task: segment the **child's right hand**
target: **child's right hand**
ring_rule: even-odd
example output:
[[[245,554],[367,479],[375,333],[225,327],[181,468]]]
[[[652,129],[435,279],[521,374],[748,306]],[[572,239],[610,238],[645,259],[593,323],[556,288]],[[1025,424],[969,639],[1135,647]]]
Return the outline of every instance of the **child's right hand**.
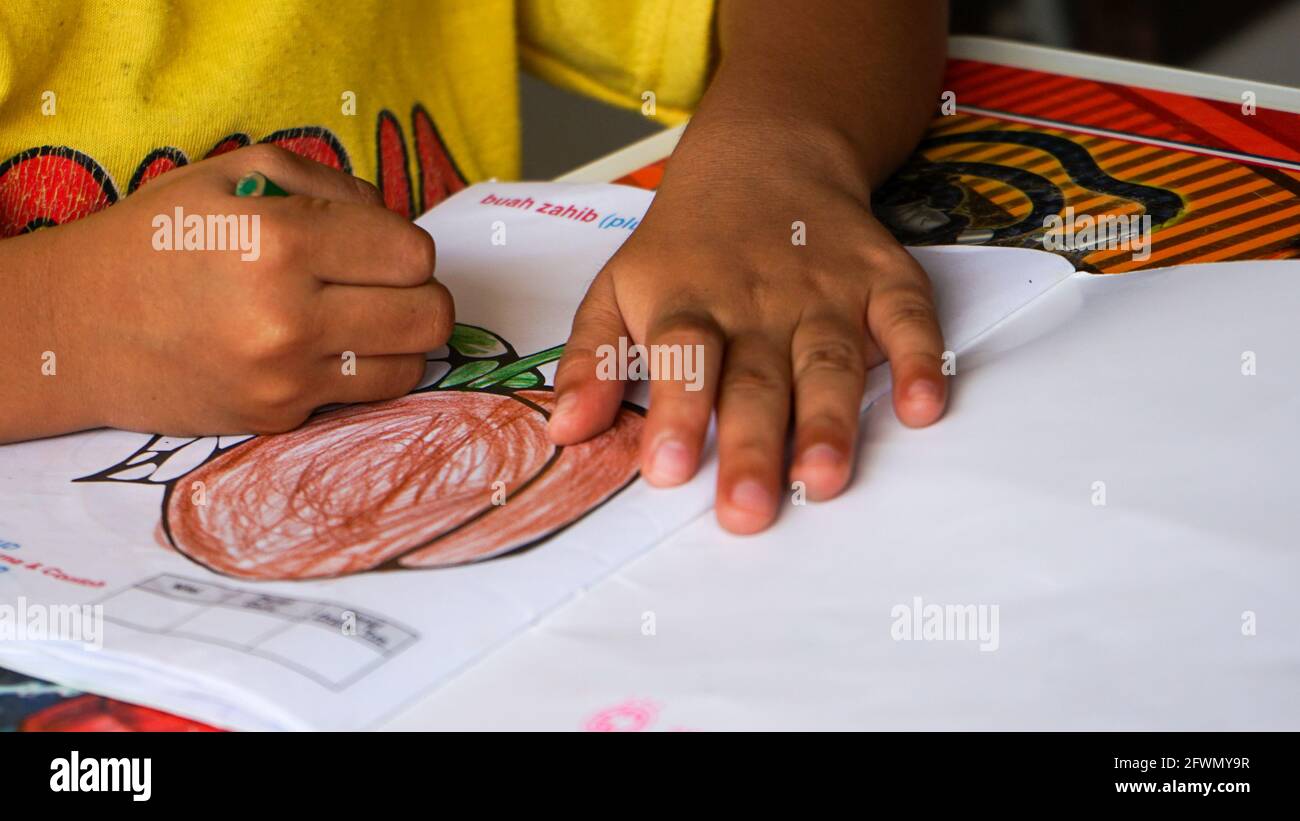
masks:
[[[412,390],[424,373],[425,353],[448,340],[454,320],[448,290],[432,279],[436,251],[430,235],[384,207],[376,189],[363,181],[271,146],[257,145],[168,172],[112,207],[79,221],[0,242],[0,270],[11,296],[0,309],[0,323],[16,330],[3,336],[0,371],[12,394],[0,408],[0,442],[100,426],[176,434],[271,432],[294,428],[321,404],[391,399]],[[174,222],[177,207],[187,216],[257,215],[259,246],[243,260],[236,235],[228,239],[229,250],[155,250],[161,215]],[[238,198],[232,193],[238,178],[258,170],[292,194],[287,197]]]

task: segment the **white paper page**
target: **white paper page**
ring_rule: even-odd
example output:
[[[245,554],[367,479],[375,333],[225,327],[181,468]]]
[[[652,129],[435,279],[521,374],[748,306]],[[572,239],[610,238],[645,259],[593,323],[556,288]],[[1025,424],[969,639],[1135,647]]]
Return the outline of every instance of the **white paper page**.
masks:
[[[904,430],[880,402],[868,412],[855,484],[833,502],[786,508],[774,529],[754,537],[729,537],[708,518],[699,519],[397,720],[393,727],[463,728],[506,727],[609,730],[746,729],[1300,729],[1300,509],[1296,504],[1300,406],[1300,264],[1292,262],[1210,264],[1112,277],[1076,275],[960,354],[952,408],[942,422],[926,430]],[[975,606],[974,641],[952,629],[926,641],[935,606]],[[1254,353],[1255,375],[1242,371]]]
[[[293,479],[316,495],[294,495],[292,511],[345,507],[338,494],[411,459],[410,437],[387,440],[362,427],[363,444],[349,431],[290,435],[302,459],[261,461],[272,443],[234,438],[158,441],[140,434],[104,431],[0,447],[0,603],[32,605],[103,605],[106,620],[104,650],[92,654],[64,644],[0,641],[0,665],[231,727],[368,727],[495,648],[548,611],[708,509],[712,498],[712,470],[681,489],[656,492],[637,481],[539,547],[482,563],[437,569],[353,573],[340,578],[303,580],[296,576],[377,535],[371,526],[353,501],[346,533],[330,527],[289,545],[274,526],[258,537],[235,527],[283,520],[285,501],[260,490]],[[438,275],[456,295],[457,321],[492,330],[522,358],[563,342],[585,287],[648,206],[651,194],[622,186],[485,183],[461,193],[419,221],[438,241]],[[932,250],[917,253],[932,275],[951,344],[969,338],[1070,274],[1057,256],[1010,249]],[[434,391],[396,415],[401,424],[435,417],[447,396]],[[224,530],[185,512],[198,476]],[[514,484],[502,513],[525,517],[546,505],[523,504]],[[400,527],[430,527],[446,510],[418,508]],[[300,558],[308,548],[335,542],[339,548],[312,563]],[[440,475],[446,466],[435,458],[419,469]],[[429,378],[441,378],[452,365],[433,362]],[[475,419],[496,406],[471,406],[465,413]],[[235,542],[260,548],[230,557]],[[573,499],[576,485],[568,481],[558,499]],[[171,537],[185,544],[184,553],[164,547]],[[272,580],[240,579],[251,569]],[[96,474],[112,476],[102,481],[72,481]],[[515,205],[485,204],[489,194]],[[385,518],[381,537],[399,527]]]
[[[107,431],[0,447],[0,540],[12,546],[0,551],[0,590],[5,604],[104,604],[106,648],[98,654],[28,642],[0,642],[0,662],[37,675],[47,672],[90,689],[221,723],[238,707],[240,726],[365,727],[501,642],[545,611],[651,544],[663,530],[698,513],[701,501],[644,501],[649,490],[636,482],[607,502],[608,514],[624,528],[616,541],[582,518],[543,546],[504,560],[448,568],[357,573],[337,579],[245,581],[160,546],[156,531],[164,515],[175,532],[176,509],[164,506],[165,482],[72,481],[116,466],[152,439],[144,435]],[[439,275],[457,296],[457,321],[485,327],[505,339],[521,357],[562,343],[586,285],[630,230],[603,226],[612,214],[637,219],[651,200],[648,193],[619,186],[512,185],[471,188],[422,221],[439,239]],[[227,467],[225,484],[206,458],[219,443],[233,455],[252,443],[210,439],[160,441],[161,454],[119,468],[127,478],[180,476],[176,493],[189,494],[188,478],[207,478],[210,505],[236,505],[231,515],[274,516],[274,500],[246,500],[247,478]],[[313,468],[327,498],[301,504],[337,505],[333,491],[369,477],[331,459],[341,451],[366,463],[345,437],[316,444]],[[479,203],[489,191],[508,199],[551,201],[600,218],[586,220]],[[369,444],[382,457],[369,468],[377,472],[411,454],[407,439]],[[437,401],[404,412],[420,421],[441,411]],[[493,222],[506,224],[507,244],[493,245]],[[133,681],[122,673],[124,659],[148,673]],[[434,518],[412,503],[416,528]],[[346,635],[341,622],[355,613],[357,635]],[[467,414],[487,413],[498,399],[488,395],[489,405],[468,407]],[[438,493],[465,493],[450,479]],[[435,452],[424,470],[443,472]],[[500,512],[522,513],[508,498]],[[507,452],[526,453],[525,446],[506,444]],[[429,376],[439,376],[449,368],[434,364]],[[67,671],[79,665],[90,671],[79,677]],[[325,534],[342,542],[354,534]],[[202,463],[207,473],[184,473]],[[105,665],[120,672],[97,674]]]

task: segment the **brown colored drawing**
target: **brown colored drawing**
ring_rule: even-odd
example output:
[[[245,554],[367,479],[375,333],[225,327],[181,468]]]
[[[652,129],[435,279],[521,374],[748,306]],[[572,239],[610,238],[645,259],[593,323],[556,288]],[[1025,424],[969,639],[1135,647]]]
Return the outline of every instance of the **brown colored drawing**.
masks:
[[[377,569],[432,568],[493,558],[541,542],[589,513],[636,477],[641,410],[626,402],[611,430],[583,444],[561,447],[551,444],[545,429],[554,398],[536,368],[559,357],[559,346],[521,359],[499,336],[462,324],[446,350],[430,356],[430,384],[391,402],[348,406],[321,412],[295,431],[269,436],[184,439],[157,436],[122,462],[80,481],[123,481],[165,485],[161,525],[171,547],[218,573],[249,579],[298,579],[340,576]]]

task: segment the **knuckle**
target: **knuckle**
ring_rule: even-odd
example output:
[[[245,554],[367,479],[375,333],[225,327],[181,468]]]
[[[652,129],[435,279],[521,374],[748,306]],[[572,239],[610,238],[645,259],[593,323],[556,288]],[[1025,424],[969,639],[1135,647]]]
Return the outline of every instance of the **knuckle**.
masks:
[[[283,269],[293,264],[295,260],[300,259],[305,246],[305,241],[302,230],[296,223],[277,211],[259,215],[260,229],[260,248],[258,260],[263,266],[273,269]]]
[[[556,384],[578,381],[592,377],[598,373],[600,364],[604,359],[599,351],[591,348],[582,348],[576,347],[572,344],[566,344],[563,355],[557,366],[555,380]]]
[[[367,402],[388,400],[398,398],[407,394],[417,386],[425,374],[426,362],[423,355],[414,354],[398,357],[394,356],[394,361],[387,362],[374,366],[381,369],[370,375],[362,385],[361,394],[353,397],[351,401]],[[358,373],[362,373],[360,365]]]
[[[773,438],[756,431],[746,431],[744,432],[733,432],[722,445],[722,459],[727,465],[760,465],[769,460],[774,448]]]
[[[933,286],[928,276],[918,268],[915,276],[910,282],[910,289],[914,292],[928,305],[933,305],[934,293]]]
[[[834,438],[837,434],[850,433],[857,427],[857,418],[852,412],[846,409],[836,409],[825,408],[798,420],[799,435],[804,436],[811,434],[820,434],[819,439]]]
[[[783,390],[783,381],[777,371],[770,367],[746,363],[729,365],[726,369],[724,379],[725,389],[731,392],[752,393],[774,392]]]
[[[595,339],[606,341],[608,336],[607,329],[624,329],[622,314],[617,305],[589,293],[584,299],[575,315],[571,336],[575,348],[582,343]]]
[[[289,373],[278,371],[261,375],[249,388],[249,395],[259,412],[274,418],[294,415],[300,406],[305,386],[301,384],[301,380]]]
[[[408,225],[406,229],[406,238],[401,259],[404,272],[412,283],[422,282],[432,277],[436,264],[436,246],[431,234],[413,225]]]
[[[910,288],[896,291],[885,297],[885,321],[890,328],[922,327],[929,328],[935,324],[934,308],[925,291],[918,288]]]
[[[813,266],[807,266],[802,270],[801,283],[803,288],[823,297],[834,297],[855,290],[857,286],[857,279],[846,266],[836,266],[832,264],[822,264]]]
[[[285,169],[298,160],[297,155],[279,146],[268,143],[256,143],[231,152],[230,156],[255,166],[249,170],[259,170],[271,176],[277,170]]]
[[[324,197],[312,195],[295,195],[289,199],[286,207],[297,214],[299,218],[311,220],[327,217],[334,208],[334,202]]]
[[[900,244],[873,242],[859,248],[860,259],[869,270],[898,272],[899,271],[913,271],[920,268],[913,258]]]
[[[451,336],[454,326],[454,305],[449,291],[440,283],[429,283],[435,294],[435,306],[431,317],[426,326],[425,338],[421,341],[426,350],[433,350],[447,343]]]
[[[382,194],[376,186],[368,181],[358,177],[351,177],[352,182],[359,196],[367,204],[384,206],[384,200]]]
[[[426,367],[426,362],[422,354],[403,358],[396,369],[394,379],[390,389],[383,398],[388,399],[404,396],[416,387],[423,378]]]
[[[890,322],[895,327],[923,326],[928,327],[932,322],[932,313],[928,305],[919,302],[909,302],[895,306],[891,311]]]
[[[711,341],[721,337],[721,329],[712,316],[693,310],[668,310],[656,320],[652,337],[659,339],[669,339],[703,341]]]
[[[278,360],[304,349],[310,338],[310,329],[302,317],[291,311],[263,309],[240,335],[240,349],[245,359],[252,362],[261,362]]]
[[[305,410],[289,410],[259,409],[244,413],[242,427],[251,433],[262,435],[283,433],[299,427],[307,418],[310,412]]]
[[[797,378],[812,373],[823,371],[839,371],[858,372],[864,369],[863,357],[859,348],[846,339],[832,337],[822,339],[797,351],[794,363],[794,371]]]
[[[752,276],[745,279],[743,284],[736,295],[735,305],[740,306],[745,313],[760,316],[765,316],[771,313],[773,309],[778,309],[785,300],[777,288],[760,276]]]

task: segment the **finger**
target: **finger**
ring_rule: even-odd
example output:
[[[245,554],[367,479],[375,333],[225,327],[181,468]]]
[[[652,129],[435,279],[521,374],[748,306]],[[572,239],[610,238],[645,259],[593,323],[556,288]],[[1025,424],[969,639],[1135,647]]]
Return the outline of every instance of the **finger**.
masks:
[[[642,439],[641,463],[643,476],[653,485],[672,486],[687,481],[697,470],[712,411],[722,357],[723,336],[717,325],[709,318],[680,314],[665,319],[655,325],[649,336],[648,357],[653,365],[650,386],[650,403]]]
[[[928,282],[917,268],[917,278],[904,280],[873,290],[867,309],[867,320],[870,334],[890,362],[894,409],[899,420],[910,427],[922,427],[935,422],[942,414],[947,398],[947,384],[942,372],[943,341]]]
[[[407,288],[376,286],[328,285],[320,291],[317,304],[321,351],[333,354],[350,351],[359,356],[423,353],[438,348],[450,338],[454,323],[454,308],[450,294],[440,282],[428,281],[421,285]]]
[[[291,194],[363,205],[383,206],[382,196],[375,186],[366,181],[274,145],[261,143],[242,148],[221,156],[213,161],[226,170],[226,181],[230,186],[227,191],[233,190],[233,184],[250,171],[260,172],[280,187]]]
[[[716,515],[723,527],[733,532],[745,534],[760,531],[774,520],[780,493],[790,401],[789,339],[776,339],[755,334],[745,334],[732,339],[725,354],[718,398],[718,446],[720,462],[717,490]]]
[[[557,368],[555,380],[556,403],[548,428],[552,441],[562,445],[583,441],[607,429],[617,417],[625,385],[617,379],[617,369],[611,374],[612,352],[617,351],[619,338],[628,336],[614,292],[612,278],[603,271],[593,282],[575,315],[570,335]]]
[[[321,379],[320,393],[323,403],[355,403],[387,400],[405,395],[417,385],[424,375],[426,362],[423,354],[356,357],[352,362],[340,357],[327,359]]]
[[[320,282],[349,285],[374,285],[408,287],[424,284],[432,278],[436,262],[436,249],[433,239],[427,232],[395,213],[382,208],[309,197],[270,198],[259,205],[270,224],[263,233],[262,247],[273,253],[278,251],[287,263],[305,264]]]
[[[792,340],[792,370],[794,383],[795,441],[791,479],[804,483],[809,499],[824,500],[837,494],[849,483],[858,430],[859,412],[865,384],[865,329],[856,318],[823,316],[801,320]]]

